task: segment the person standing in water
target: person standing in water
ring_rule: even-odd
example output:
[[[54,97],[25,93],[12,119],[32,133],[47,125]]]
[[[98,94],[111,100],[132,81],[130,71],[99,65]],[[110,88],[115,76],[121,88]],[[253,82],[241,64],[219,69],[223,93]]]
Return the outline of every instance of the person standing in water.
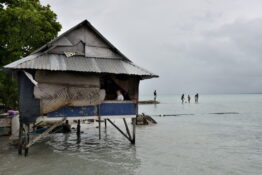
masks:
[[[199,96],[198,92],[195,96],[195,103],[198,103]]]
[[[188,97],[188,103],[190,103],[191,98],[189,94]]]
[[[156,101],[157,95],[157,93],[155,89],[154,91],[154,101]]]
[[[183,105],[184,102],[184,94],[182,94],[181,99]]]

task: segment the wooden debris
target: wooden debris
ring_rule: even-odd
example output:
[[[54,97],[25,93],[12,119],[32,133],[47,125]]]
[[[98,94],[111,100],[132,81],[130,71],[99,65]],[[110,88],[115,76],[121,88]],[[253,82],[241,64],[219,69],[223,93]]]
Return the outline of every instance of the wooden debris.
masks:
[[[151,116],[145,115],[143,112],[142,114],[137,116],[136,120],[136,124],[139,125],[146,125],[153,124],[157,124],[157,123]]]
[[[28,148],[40,139],[45,136],[55,128],[60,125],[65,121],[65,118],[63,118],[63,119],[57,122],[49,128],[44,132],[43,133],[39,135],[35,138],[29,143],[26,145],[26,148]]]

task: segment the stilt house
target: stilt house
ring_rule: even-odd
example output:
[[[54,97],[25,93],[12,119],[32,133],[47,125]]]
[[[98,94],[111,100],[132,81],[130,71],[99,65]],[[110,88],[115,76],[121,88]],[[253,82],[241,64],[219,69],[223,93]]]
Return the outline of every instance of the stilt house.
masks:
[[[152,78],[158,76],[136,65],[117,49],[104,37],[86,20],[49,42],[28,56],[7,65],[3,68],[10,70],[17,75],[19,83],[19,102],[20,122],[23,124],[32,124],[40,121],[59,120],[64,117],[68,120],[90,119],[105,118],[117,118],[136,117],[138,112],[137,108],[140,80]],[[124,100],[117,100],[117,93],[123,94]]]

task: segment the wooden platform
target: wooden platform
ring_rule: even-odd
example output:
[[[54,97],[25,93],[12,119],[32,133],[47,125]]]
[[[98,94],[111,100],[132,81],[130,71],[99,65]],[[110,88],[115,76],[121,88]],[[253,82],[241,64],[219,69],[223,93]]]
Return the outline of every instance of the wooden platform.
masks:
[[[138,104],[160,104],[160,102],[158,101],[151,100],[147,100],[145,101],[139,101]]]

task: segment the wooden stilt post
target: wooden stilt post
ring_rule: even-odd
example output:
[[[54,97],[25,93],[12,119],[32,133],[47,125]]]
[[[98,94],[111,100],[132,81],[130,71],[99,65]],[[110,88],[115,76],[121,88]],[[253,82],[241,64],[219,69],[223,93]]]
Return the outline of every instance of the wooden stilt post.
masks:
[[[131,141],[132,139],[128,126],[125,118],[123,118],[123,119],[127,133],[130,139]]]
[[[105,130],[105,134],[107,134],[107,119],[104,119],[105,128],[104,132]]]
[[[30,139],[29,132],[30,134],[30,124],[27,124],[27,132],[25,140],[25,142],[24,147],[25,145],[24,150],[24,156],[26,157],[28,155],[29,147],[27,147],[25,146],[29,143]]]
[[[80,120],[78,120],[77,123],[77,136],[79,139],[81,130]]]
[[[99,130],[99,141],[101,138],[101,120],[100,111],[100,107],[98,104],[97,109],[98,118]]]
[[[28,148],[31,146],[40,139],[45,136],[55,128],[60,125],[62,124],[65,119],[64,117],[62,120],[58,121],[54,124],[41,134],[36,137],[30,142],[25,146]]]
[[[23,125],[21,121],[20,120],[19,133],[19,138],[18,153],[20,155],[22,155],[22,149],[23,145],[22,140],[23,142],[22,136],[23,138],[22,134],[23,136]]]
[[[109,122],[110,123],[116,128],[119,132],[131,142],[132,142],[132,139],[130,138],[119,128],[109,119],[107,119]]]
[[[98,122],[99,126],[99,141],[101,138],[101,118],[99,114],[98,119],[99,124]]]
[[[132,118],[133,122],[132,121],[133,125],[133,137],[131,143],[134,144],[135,144],[136,138],[136,118]]]
[[[77,143],[78,145],[81,141],[81,136],[80,138],[81,134],[81,127],[80,123],[81,123],[79,119],[77,122]]]

